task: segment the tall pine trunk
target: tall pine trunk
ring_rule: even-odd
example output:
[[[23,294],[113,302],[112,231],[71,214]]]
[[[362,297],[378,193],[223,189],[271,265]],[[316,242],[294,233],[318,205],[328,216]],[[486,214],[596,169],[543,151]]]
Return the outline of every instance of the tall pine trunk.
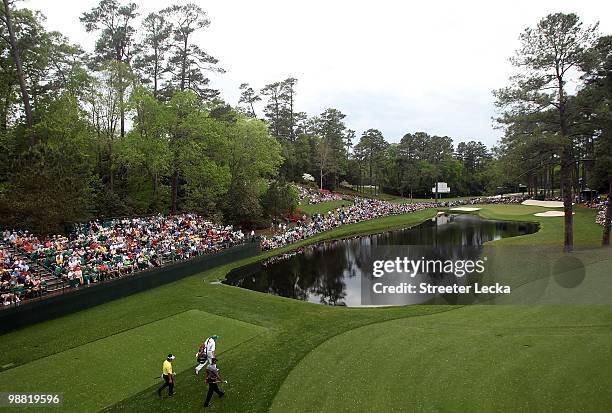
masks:
[[[121,138],[125,137],[125,96],[123,88],[120,94],[120,106],[121,104],[120,111],[120,136]]]
[[[152,180],[152,192],[153,198],[155,198],[157,197],[158,185],[158,174],[156,171],[153,175]]]
[[[114,184],[113,163],[113,143],[112,139],[113,138],[109,139],[108,149],[109,153],[108,169],[109,177],[109,187],[110,193],[114,193]]]
[[[185,90],[186,75],[187,69],[188,39],[186,35],[184,39],[183,49],[183,53],[181,65],[181,73],[180,90],[183,91]]]
[[[574,165],[573,160],[572,142],[569,135],[568,116],[566,110],[566,101],[563,86],[564,83],[562,78],[558,73],[559,108],[560,136],[562,146],[560,160],[561,167],[560,170],[560,184],[563,196],[564,216],[564,252],[571,252],[573,249],[573,234],[572,179],[572,173]]]
[[[154,60],[154,70],[153,83],[154,81],[153,90],[153,95],[157,100],[158,96],[158,71],[159,73],[158,64],[159,60],[158,53],[158,49],[156,46],[155,50],[154,55],[155,62]]]
[[[564,219],[564,251],[569,252],[573,250],[573,228],[572,203],[573,199],[572,195],[571,176],[572,170],[571,155],[567,154],[570,149],[564,147],[561,162],[560,178],[561,182],[561,188],[563,195]]]
[[[3,132],[7,130],[8,122],[8,115],[10,104],[10,100],[11,94],[7,92],[7,93],[4,100],[2,108],[2,112],[0,115],[0,131],[4,131]],[[9,81],[9,83],[7,86],[7,90],[9,91],[13,88]]]
[[[323,168],[320,168],[320,188],[322,191],[323,187]]]
[[[36,142],[35,137],[31,130],[33,126],[33,115],[23,69],[20,53],[17,46],[17,42],[14,29],[10,7],[9,0],[3,0],[4,10],[4,21],[7,27],[9,38],[9,42],[12,54],[15,61],[15,65],[17,77],[19,83],[22,100],[24,106],[24,110],[26,118],[26,124],[29,130],[29,138],[30,146],[34,146]]]

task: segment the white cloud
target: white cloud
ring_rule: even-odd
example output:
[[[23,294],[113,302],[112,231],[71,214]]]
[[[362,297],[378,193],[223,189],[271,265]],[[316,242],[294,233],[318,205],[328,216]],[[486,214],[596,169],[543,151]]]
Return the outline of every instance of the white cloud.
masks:
[[[211,76],[214,86],[220,89],[224,98],[233,104],[237,104],[239,83],[248,82],[257,89],[270,82],[293,76],[299,79],[297,108],[313,115],[333,106],[347,114],[347,125],[360,133],[367,128],[379,128],[389,140],[398,140],[403,133],[416,130],[448,135],[459,140],[478,139],[491,146],[500,136],[500,131],[492,129],[491,117],[495,115],[491,90],[504,86],[511,71],[508,60],[518,45],[518,35],[526,26],[532,26],[546,14],[559,11],[576,12],[587,25],[599,20],[602,33],[612,33],[612,3],[592,0],[582,1],[555,0],[479,1],[456,1],[404,2],[389,0],[366,1],[312,0],[305,2],[292,2],[277,0],[243,1],[213,0],[196,1],[211,16],[211,27],[197,35],[198,44],[219,60],[228,73]],[[85,33],[78,17],[98,3],[93,0],[61,1],[29,0],[22,5],[40,10],[48,17],[48,28],[62,32],[91,50],[94,37]],[[158,10],[174,2],[163,0],[133,0],[140,4],[141,15]]]

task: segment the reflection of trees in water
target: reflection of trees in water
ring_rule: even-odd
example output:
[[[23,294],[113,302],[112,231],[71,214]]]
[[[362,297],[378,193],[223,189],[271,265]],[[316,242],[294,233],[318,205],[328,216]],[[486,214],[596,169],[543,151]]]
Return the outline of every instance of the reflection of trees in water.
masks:
[[[347,258],[345,249],[338,245],[317,260],[319,264],[315,270],[318,273],[312,290],[314,294],[319,296],[319,301],[324,304],[336,305],[346,298],[345,289],[344,272],[347,267]]]
[[[351,268],[347,268],[348,274],[352,277],[360,276],[364,273],[368,273],[372,260],[373,246],[376,246],[378,242],[377,236],[373,236],[350,240],[347,244],[347,260]]]
[[[516,236],[537,231],[537,224],[485,220],[473,215],[466,215],[454,216],[440,216],[432,221],[428,221],[415,231],[410,231],[407,235],[407,239],[421,245],[433,245],[435,246],[444,245],[478,247],[489,241],[503,238]]]
[[[344,269],[348,267],[345,251],[340,242],[331,242],[319,245],[302,254],[272,265],[260,272],[256,285],[267,286],[264,291],[283,296],[307,301],[311,296],[319,296],[321,303],[337,305],[345,298]]]
[[[306,247],[303,253],[265,267],[251,268],[247,275],[236,274],[234,278],[228,280],[231,284],[250,289],[302,300],[317,298],[319,302],[332,305],[345,305],[347,294],[346,280],[370,273],[373,260],[383,258],[372,254],[381,250],[372,247],[394,245],[410,245],[405,254],[409,259],[418,260],[422,257],[426,259],[455,260],[477,259],[481,252],[481,247],[484,242],[505,237],[537,232],[537,224],[489,221],[480,219],[476,216],[440,216],[414,228],[341,241],[332,241]],[[446,284],[448,279],[432,273],[426,275],[437,283]],[[431,246],[437,247],[433,254]]]
[[[286,297],[302,300],[308,300],[308,293],[302,287],[303,279],[300,262],[299,256],[294,257],[294,259],[289,259],[273,265],[264,271],[266,274],[266,278],[269,279],[268,286],[268,292]],[[276,269],[276,265],[280,268]],[[277,270],[272,270],[274,268]]]

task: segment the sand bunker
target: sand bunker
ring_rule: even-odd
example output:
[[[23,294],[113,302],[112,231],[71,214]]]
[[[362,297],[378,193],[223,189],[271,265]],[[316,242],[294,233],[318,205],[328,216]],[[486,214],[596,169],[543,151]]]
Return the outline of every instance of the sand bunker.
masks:
[[[471,212],[480,210],[481,208],[463,207],[457,207],[453,208],[450,208],[451,211],[458,211]]]
[[[563,202],[559,201],[545,201],[535,200],[529,199],[531,200],[526,200],[522,202],[522,205],[535,206],[545,207],[550,208],[562,208],[563,206]]]
[[[564,212],[562,211],[548,211],[544,212],[536,213],[533,215],[540,217],[560,217],[564,216]],[[573,215],[574,215],[573,211],[572,214]]]

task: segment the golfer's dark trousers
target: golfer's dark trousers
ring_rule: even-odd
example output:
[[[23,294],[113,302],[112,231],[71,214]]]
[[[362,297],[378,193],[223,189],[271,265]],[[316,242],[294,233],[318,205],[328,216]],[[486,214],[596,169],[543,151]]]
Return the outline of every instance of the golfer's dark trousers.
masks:
[[[204,403],[204,405],[206,408],[209,404],[214,392],[216,392],[221,398],[224,394],[224,392],[221,392],[217,384],[218,383],[208,383],[208,391],[206,399]]]
[[[170,376],[168,375],[163,375],[164,383],[158,390],[158,394],[161,394],[161,392],[164,388],[168,387],[169,388],[169,392],[168,393],[170,396],[173,395],[173,390],[174,384],[173,380],[171,383],[170,378]]]

